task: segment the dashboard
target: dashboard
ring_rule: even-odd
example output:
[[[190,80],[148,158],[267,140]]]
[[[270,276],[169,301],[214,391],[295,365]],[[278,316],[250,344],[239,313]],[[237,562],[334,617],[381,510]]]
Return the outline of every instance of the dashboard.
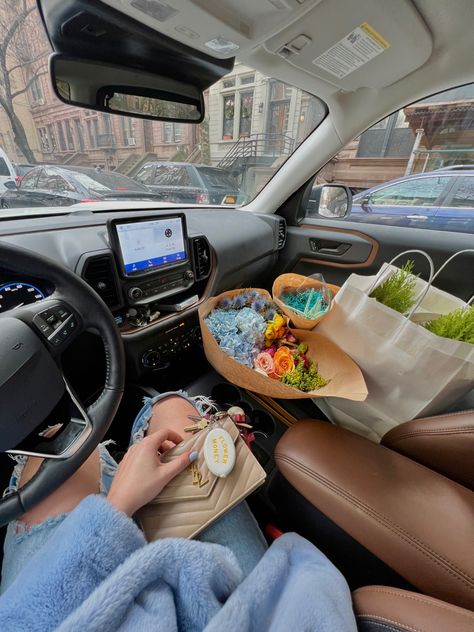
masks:
[[[37,252],[54,259],[81,276],[106,303],[113,315],[125,346],[128,375],[135,380],[145,373],[161,369],[199,342],[198,307],[208,297],[229,289],[252,285],[269,278],[285,240],[286,228],[283,218],[231,209],[159,208],[120,202],[111,209],[99,204],[97,209],[50,214],[38,209],[3,213],[0,217],[0,239]],[[38,273],[38,278],[24,277],[19,270],[0,270],[0,313],[24,304],[44,300],[54,294],[54,287]]]

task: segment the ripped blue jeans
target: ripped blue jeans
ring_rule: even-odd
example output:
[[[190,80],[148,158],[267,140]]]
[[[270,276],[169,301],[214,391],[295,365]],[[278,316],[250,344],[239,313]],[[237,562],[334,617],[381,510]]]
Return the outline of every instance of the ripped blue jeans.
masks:
[[[200,534],[196,539],[223,545],[231,549],[239,562],[245,576],[252,570],[264,553],[267,547],[266,542],[255,520],[246,503],[242,502],[227,513]],[[8,525],[4,546],[4,553],[0,594],[12,583],[23,567],[51,536],[68,514],[64,513],[47,519],[41,523],[30,526],[19,520],[13,521]],[[211,401],[201,395],[190,399],[185,392],[165,392],[153,398],[145,398],[144,403],[132,426],[130,445],[139,441],[145,436],[155,404],[171,396],[179,396],[189,401],[201,415],[212,409],[213,405]],[[110,441],[99,444],[100,470],[100,492],[107,495],[117,468],[117,464],[106,448]],[[21,476],[27,457],[16,457],[16,463],[5,495],[17,490]]]

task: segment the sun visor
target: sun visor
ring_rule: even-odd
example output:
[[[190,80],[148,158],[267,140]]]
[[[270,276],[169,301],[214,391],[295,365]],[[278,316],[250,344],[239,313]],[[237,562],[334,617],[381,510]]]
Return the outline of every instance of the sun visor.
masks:
[[[267,51],[280,56],[288,63],[308,73],[347,91],[351,91],[364,87],[379,89],[390,85],[423,65],[432,53],[432,36],[410,0],[359,0],[355,2],[344,0],[325,0],[285,29],[265,41],[264,46]]]

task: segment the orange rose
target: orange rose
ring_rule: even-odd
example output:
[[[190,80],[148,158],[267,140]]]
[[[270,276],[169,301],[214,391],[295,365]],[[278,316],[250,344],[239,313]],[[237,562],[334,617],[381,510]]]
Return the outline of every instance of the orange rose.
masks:
[[[274,372],[277,376],[281,377],[285,373],[293,371],[295,367],[293,358],[288,347],[283,346],[278,349],[275,354],[273,359],[274,363]]]

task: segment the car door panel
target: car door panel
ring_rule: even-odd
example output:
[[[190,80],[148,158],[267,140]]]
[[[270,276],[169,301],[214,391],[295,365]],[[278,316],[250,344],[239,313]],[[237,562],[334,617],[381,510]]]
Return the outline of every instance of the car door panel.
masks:
[[[321,272],[327,281],[341,286],[351,273],[372,275],[378,271],[383,263],[389,261],[402,251],[415,249],[427,251],[433,259],[436,270],[446,259],[457,251],[474,247],[473,235],[464,233],[447,233],[419,228],[408,228],[371,224],[364,225],[346,220],[318,220],[306,218],[302,223],[296,226],[289,226],[286,244],[281,254],[276,273],[293,272],[308,275]],[[467,301],[474,292],[474,255],[464,255],[454,260],[435,282],[437,286]],[[328,253],[314,252],[311,246],[311,240],[319,241],[324,247],[328,242],[335,249],[340,243],[349,244],[350,248],[341,253],[334,252]],[[425,260],[418,255],[409,255],[415,262],[417,271],[423,279],[428,277],[428,268]]]

